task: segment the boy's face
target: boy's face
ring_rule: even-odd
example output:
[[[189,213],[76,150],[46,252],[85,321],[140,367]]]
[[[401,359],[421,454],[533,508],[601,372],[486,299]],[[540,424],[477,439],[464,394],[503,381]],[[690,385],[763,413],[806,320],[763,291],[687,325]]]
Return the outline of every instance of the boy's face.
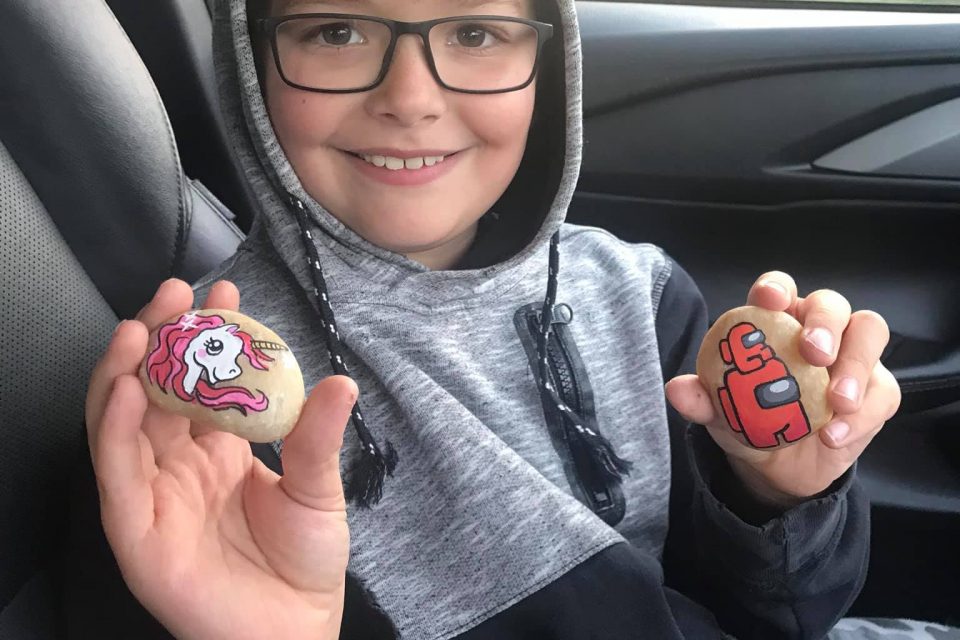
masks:
[[[332,94],[310,92],[291,87],[280,77],[270,51],[264,68],[267,104],[278,139],[306,190],[341,222],[373,244],[407,256],[437,270],[454,266],[472,242],[478,220],[501,197],[520,165],[534,108],[535,83],[519,91],[487,95],[459,93],[443,89],[431,75],[420,36],[400,36],[387,76],[378,87],[362,93]],[[532,18],[531,0],[334,0],[312,1],[278,0],[273,3],[273,15],[325,12],[361,14],[412,22],[459,15],[497,15]],[[416,170],[417,160],[407,163],[401,171],[391,171],[389,157],[446,156],[442,162]],[[353,154],[384,157],[373,164]],[[386,159],[388,167],[375,166]]]

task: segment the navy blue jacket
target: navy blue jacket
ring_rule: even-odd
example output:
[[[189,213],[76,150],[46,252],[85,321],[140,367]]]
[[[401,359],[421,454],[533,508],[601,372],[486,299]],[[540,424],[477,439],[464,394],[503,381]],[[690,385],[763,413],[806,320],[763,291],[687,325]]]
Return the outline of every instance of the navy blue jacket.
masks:
[[[734,476],[723,453],[702,427],[690,425],[671,409],[669,416],[673,460],[669,532],[662,561],[625,543],[609,547],[515,605],[458,637],[463,640],[565,640],[650,638],[658,640],[737,637],[742,640],[821,639],[852,604],[865,580],[869,547],[869,504],[852,468],[825,493],[782,514],[755,503]],[[64,625],[71,638],[170,638],[169,634],[136,602],[123,583],[100,526],[95,484],[88,459],[83,462],[76,482],[69,544],[65,558]],[[657,327],[664,380],[691,371],[708,321],[703,299],[691,278],[676,265],[660,299]],[[341,639],[348,640],[381,640],[395,637],[392,625],[361,586],[349,576]],[[276,457],[267,449],[256,450],[264,462],[276,468]]]

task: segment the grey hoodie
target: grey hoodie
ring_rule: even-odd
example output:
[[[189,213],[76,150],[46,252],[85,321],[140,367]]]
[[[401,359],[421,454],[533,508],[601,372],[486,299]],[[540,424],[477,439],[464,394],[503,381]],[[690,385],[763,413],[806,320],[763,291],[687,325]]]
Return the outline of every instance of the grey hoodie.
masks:
[[[530,167],[556,165],[541,196],[528,182],[526,208],[500,213],[526,217],[535,233],[519,239],[515,254],[489,267],[439,272],[370,244],[338,221],[304,190],[274,135],[261,94],[248,32],[244,0],[222,0],[216,4],[215,43],[220,87],[238,153],[260,210],[253,230],[236,255],[197,285],[199,296],[217,279],[230,279],[241,289],[241,311],[268,325],[288,342],[301,364],[308,389],[332,371],[317,311],[312,301],[308,256],[290,204],[291,195],[304,203],[350,371],[361,389],[360,404],[375,439],[394,445],[399,462],[376,507],[348,509],[352,542],[349,571],[361,580],[405,639],[438,640],[463,634],[556,582],[611,546],[624,545],[659,566],[667,536],[671,480],[671,430],[663,392],[662,345],[658,341],[658,312],[665,286],[678,269],[656,246],[628,244],[602,230],[563,224],[578,176],[581,148],[581,71],[579,37],[573,0],[559,0],[555,40],[562,55],[563,78],[543,91],[560,110],[546,120],[558,152],[547,157],[527,157]],[[584,502],[551,425],[523,339],[523,310],[541,305],[546,291],[550,237],[559,229],[562,250],[558,302],[569,303],[574,315],[563,319],[564,348],[573,353],[583,404],[621,457],[633,463],[633,471],[622,481],[622,511],[606,521]],[[849,477],[812,517],[836,514],[852,483]],[[343,456],[345,464],[357,455],[358,441],[348,429]],[[675,318],[694,349],[698,331],[684,331],[683,324],[698,319]],[[782,545],[783,533],[770,533],[770,544]],[[858,569],[840,581],[844,584],[858,581]],[[703,479],[694,473],[696,487],[707,494]],[[712,510],[723,511],[722,505],[710,496]],[[831,534],[846,521],[840,522],[830,519]],[[845,597],[829,615],[838,616]],[[665,601],[661,592],[650,601]]]

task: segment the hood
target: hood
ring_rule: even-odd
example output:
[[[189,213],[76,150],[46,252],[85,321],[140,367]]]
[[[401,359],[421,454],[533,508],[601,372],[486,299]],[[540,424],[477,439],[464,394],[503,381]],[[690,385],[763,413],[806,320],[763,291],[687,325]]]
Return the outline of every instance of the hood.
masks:
[[[497,264],[479,269],[427,273],[429,269],[406,257],[371,244],[340,222],[304,189],[280,145],[272,127],[261,91],[247,21],[245,0],[215,0],[214,5],[214,53],[224,115],[246,178],[254,186],[257,214],[251,236],[266,238],[279,250],[300,243],[296,219],[289,204],[291,195],[303,202],[311,224],[322,230],[319,240],[368,280],[392,287],[400,283],[427,286],[435,297],[437,285],[445,285],[452,296],[475,295],[491,288],[491,281],[510,274],[537,252],[545,252],[550,239],[563,222],[579,173],[581,146],[581,67],[580,46],[573,0],[543,0],[537,18],[554,24],[554,36],[546,45],[538,74],[536,107],[524,159],[511,187],[493,209],[501,219],[511,220],[513,253]],[[312,286],[303,267],[304,253],[280,250],[280,254],[305,287]]]
[[[339,221],[305,190],[275,135],[263,98],[248,24],[246,0],[220,0],[215,6],[215,54],[224,110],[246,177],[258,202],[259,210],[250,243],[265,243],[288,267],[317,309],[334,372],[347,376],[341,332],[333,311],[356,291],[416,306],[427,312],[440,312],[452,303],[461,307],[484,304],[523,281],[538,279],[545,284],[541,318],[552,318],[558,283],[560,230],[573,194],[579,172],[582,134],[580,45],[574,0],[534,0],[536,18],[553,24],[554,34],[544,47],[538,71],[536,105],[521,164],[511,184],[492,212],[505,224],[488,241],[505,243],[510,249],[499,262],[476,269],[434,271],[406,257],[371,244]],[[392,444],[380,448],[356,406],[351,419],[364,451],[352,467],[347,482],[347,498],[365,507],[380,500],[384,477],[393,473],[397,460]],[[575,427],[599,474],[617,483],[629,468],[600,434],[580,426],[578,417],[564,404],[547,380],[546,351],[552,325],[542,322],[538,344],[541,395],[564,410],[563,419]]]

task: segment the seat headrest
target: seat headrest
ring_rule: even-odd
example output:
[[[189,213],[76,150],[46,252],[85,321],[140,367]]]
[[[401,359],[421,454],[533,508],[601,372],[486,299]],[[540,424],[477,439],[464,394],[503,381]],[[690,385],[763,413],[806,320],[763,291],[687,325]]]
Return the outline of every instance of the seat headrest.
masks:
[[[158,283],[176,273],[183,259],[191,209],[174,139],[165,111],[143,62],[103,0],[0,0],[4,18],[0,23],[0,138],[33,188],[81,264],[119,316],[130,316],[148,299]]]

